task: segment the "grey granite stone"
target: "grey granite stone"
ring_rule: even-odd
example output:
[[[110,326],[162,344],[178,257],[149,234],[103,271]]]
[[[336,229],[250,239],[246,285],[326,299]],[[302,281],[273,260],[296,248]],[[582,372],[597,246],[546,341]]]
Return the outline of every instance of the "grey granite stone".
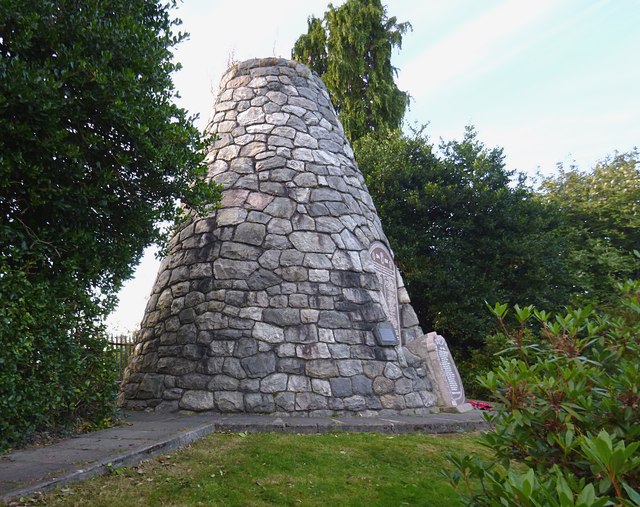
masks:
[[[203,411],[212,410],[214,407],[214,394],[210,391],[197,390],[193,391],[185,391],[179,403],[179,407],[184,410]]]
[[[223,364],[222,369],[223,372],[235,378],[239,379],[243,379],[247,377],[245,370],[239,359],[232,357],[226,357]]]
[[[277,409],[287,413],[292,413],[295,409],[295,393],[291,392],[281,392],[274,395],[274,399],[275,405]]]
[[[235,231],[234,240],[241,243],[246,243],[252,245],[261,245],[266,234],[266,228],[263,224],[246,222],[238,225]]]
[[[398,379],[402,377],[402,370],[396,365],[391,363],[387,363],[384,369],[384,376],[390,379],[394,380]]]
[[[275,372],[276,358],[274,352],[263,352],[247,358],[240,360],[243,369],[246,373],[246,375],[252,378],[261,378]]]
[[[286,391],[288,380],[288,375],[283,373],[274,373],[263,378],[260,384],[260,388],[263,393],[273,393],[282,391]]]
[[[289,239],[296,249],[302,252],[325,253],[334,253],[337,247],[330,235],[321,233],[295,231],[289,235]]]
[[[215,391],[214,396],[215,404],[217,409],[222,412],[240,412],[244,410],[244,398],[242,393],[234,391]]]
[[[380,395],[384,394],[388,394],[394,392],[395,386],[393,380],[387,378],[382,376],[377,376],[373,381],[372,385],[372,389],[374,393]]]
[[[317,378],[330,378],[338,376],[338,370],[334,361],[329,359],[320,359],[316,360],[311,360],[306,363],[305,370],[306,374],[310,377]]]
[[[296,394],[295,398],[296,402],[295,406],[296,410],[305,411],[324,409],[328,408],[327,397],[311,392],[301,392]]]
[[[344,403],[345,409],[356,412],[363,410],[367,407],[366,400],[364,396],[358,395],[348,397],[344,398]]]
[[[350,378],[346,378],[338,377],[329,379],[329,380],[333,395],[340,398],[347,397],[353,395],[353,389]]]
[[[332,391],[330,382],[326,380],[320,379],[312,379],[311,382],[313,392],[328,397],[332,395]]]
[[[300,324],[300,310],[289,308],[269,308],[262,311],[263,322],[272,324],[280,327],[296,325]]]
[[[286,357],[278,359],[277,366],[277,370],[281,372],[300,375],[304,374],[305,368],[305,363],[303,360],[295,358]]]
[[[340,375],[346,377],[350,377],[359,374],[363,372],[363,368],[362,361],[358,360],[348,359],[346,360],[336,361],[336,362]]]
[[[256,339],[264,341],[270,343],[280,343],[284,341],[284,330],[280,327],[276,326],[263,322],[256,322],[253,328],[252,336]]]
[[[273,396],[264,394],[254,393],[248,393],[244,395],[245,406],[246,412],[261,413],[272,413],[275,408],[275,404]]]
[[[213,391],[224,390],[237,390],[241,382],[237,379],[226,375],[217,375],[212,378],[208,384],[208,389]]]
[[[285,328],[285,340],[290,343],[312,343],[318,340],[318,329],[316,325],[310,324],[302,324]]]
[[[287,388],[288,391],[297,392],[305,392],[311,390],[311,379],[304,375],[290,375],[289,378]]]

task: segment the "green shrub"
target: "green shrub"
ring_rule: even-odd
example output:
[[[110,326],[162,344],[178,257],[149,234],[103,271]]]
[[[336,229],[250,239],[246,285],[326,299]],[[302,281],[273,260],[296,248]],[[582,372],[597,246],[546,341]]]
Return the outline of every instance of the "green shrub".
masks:
[[[66,427],[82,419],[98,425],[113,408],[116,368],[112,365],[101,323],[114,307],[117,293],[148,245],[165,243],[170,237],[170,224],[214,208],[220,200],[220,185],[207,180],[204,145],[211,141],[193,125],[195,119],[175,104],[173,47],[187,36],[175,29],[181,22],[170,13],[177,3],[154,0],[66,0],[46,1],[2,0],[0,8],[0,242],[0,448],[26,440],[31,432]]]
[[[0,333],[3,341],[0,350],[0,450],[26,442],[35,431],[58,431],[80,423],[100,426],[113,413],[116,390],[115,376],[116,369],[112,354],[105,352],[105,336],[95,321],[87,317],[93,306],[90,301],[83,301],[80,291],[67,292],[72,288],[61,280],[44,282],[33,278],[22,272],[8,269],[6,263],[0,262]]]
[[[501,354],[508,345],[508,338],[502,333],[496,333],[486,337],[484,344],[479,348],[475,348],[468,351],[468,355],[460,360],[456,358],[456,362],[464,385],[467,398],[480,400],[493,401],[493,393],[480,384],[479,379],[491,371],[499,365]]]
[[[457,470],[449,474],[454,484],[471,484],[470,478],[480,479],[480,489],[467,488],[467,504],[472,505],[559,505],[640,505],[640,370],[640,281],[622,284],[623,297],[614,315],[586,308],[570,310],[565,314],[552,315],[529,307],[514,307],[518,328],[510,331],[505,321],[507,306],[497,304],[492,310],[499,320],[511,343],[497,368],[480,379],[481,385],[492,393],[499,407],[488,418],[495,430],[484,435],[484,443],[495,452],[495,462],[486,463],[470,458],[451,458]],[[528,331],[534,321],[540,330],[539,337]]]

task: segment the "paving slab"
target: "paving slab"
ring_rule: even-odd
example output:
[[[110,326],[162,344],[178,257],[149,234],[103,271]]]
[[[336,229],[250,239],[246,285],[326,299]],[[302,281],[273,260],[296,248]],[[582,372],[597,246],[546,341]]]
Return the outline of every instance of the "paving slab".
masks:
[[[7,504],[22,497],[30,497],[38,493],[104,473],[117,467],[135,465],[153,456],[180,448],[213,432],[285,432],[302,434],[336,432],[417,433],[452,433],[484,430],[489,428],[480,411],[475,410],[464,414],[450,413],[439,413],[422,416],[365,417],[284,417],[240,414],[236,415],[129,412],[123,413],[123,423],[116,427],[62,440],[49,446],[19,450],[0,456],[0,503]]]

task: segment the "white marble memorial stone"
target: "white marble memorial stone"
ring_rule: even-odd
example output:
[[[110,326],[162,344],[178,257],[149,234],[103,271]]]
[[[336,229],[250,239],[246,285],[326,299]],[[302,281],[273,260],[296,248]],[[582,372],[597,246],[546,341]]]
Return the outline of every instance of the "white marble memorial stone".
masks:
[[[438,399],[439,406],[446,410],[464,412],[474,409],[466,400],[464,389],[461,378],[458,371],[445,339],[434,331],[406,345],[410,352],[424,359],[429,367]]]
[[[465,403],[465,393],[461,378],[458,371],[445,339],[435,332],[426,334],[427,339],[426,342],[432,368],[436,378],[437,390],[441,397],[443,407],[450,407],[460,411],[466,411],[472,408],[469,404]]]
[[[445,339],[441,336],[431,332],[428,336],[428,348],[432,348],[434,354],[438,364],[442,371],[442,375],[451,400],[451,405],[456,406],[464,402],[465,398],[464,391],[460,377],[449,350]]]

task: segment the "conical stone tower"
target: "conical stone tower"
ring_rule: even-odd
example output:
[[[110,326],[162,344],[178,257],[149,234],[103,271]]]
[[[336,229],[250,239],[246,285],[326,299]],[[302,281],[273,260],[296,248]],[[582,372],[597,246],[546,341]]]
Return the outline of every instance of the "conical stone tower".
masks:
[[[250,60],[233,66],[223,77],[209,130],[219,137],[208,155],[209,176],[224,186],[222,207],[208,216],[192,218],[170,242],[168,255],[162,263],[146,311],[133,357],[125,376],[120,401],[125,408],[312,415],[426,414],[437,403],[424,359],[409,352],[405,345],[422,335],[372,201],[322,81],[304,65],[281,59]]]

